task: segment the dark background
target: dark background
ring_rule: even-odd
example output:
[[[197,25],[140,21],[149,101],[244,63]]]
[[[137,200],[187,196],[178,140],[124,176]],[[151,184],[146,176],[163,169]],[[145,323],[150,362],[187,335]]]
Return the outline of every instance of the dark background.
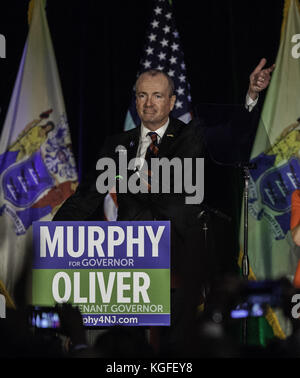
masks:
[[[81,178],[93,163],[106,136],[122,131],[126,113],[131,99],[131,90],[135,80],[153,4],[152,0],[116,0],[112,1],[86,0],[47,0],[47,15],[61,81],[73,145],[73,149]],[[254,0],[248,1],[228,0],[210,1],[173,0],[173,10],[181,40],[194,105],[205,103],[240,104],[244,102],[250,74],[262,58],[266,57],[269,66],[275,61],[278,50],[284,0]],[[230,167],[216,165],[212,163],[209,167],[209,185],[206,185],[206,197],[214,198],[213,205],[234,219],[229,223],[219,219],[213,219],[210,232],[217,236],[215,244],[219,254],[221,263],[225,270],[232,270],[238,250],[237,236],[239,225],[240,206],[243,183],[241,172]],[[6,59],[0,59],[0,131],[4,121],[28,30],[27,13],[29,0],[9,0],[0,4],[0,33],[6,37]],[[263,95],[259,104],[263,103]]]

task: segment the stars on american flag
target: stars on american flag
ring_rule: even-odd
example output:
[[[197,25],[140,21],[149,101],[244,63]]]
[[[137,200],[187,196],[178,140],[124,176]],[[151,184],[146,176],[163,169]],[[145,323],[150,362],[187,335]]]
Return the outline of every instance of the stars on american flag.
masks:
[[[162,12],[162,8],[158,7],[157,6],[154,10],[154,11],[156,15],[160,15]]]
[[[179,77],[180,82],[185,82],[185,77],[182,73]]]
[[[149,46],[145,51],[146,51],[147,55],[149,55],[153,54],[153,50],[155,50]]]
[[[176,90],[178,96],[185,94],[184,93],[184,88],[183,88],[179,86]]]
[[[162,50],[158,56],[159,60],[165,60],[166,58],[166,53],[163,53]]]
[[[168,46],[168,42],[169,44],[168,40],[166,40],[165,38],[161,41],[160,42],[162,46],[163,47],[164,47]]]
[[[178,44],[174,43],[171,45],[171,47],[173,51],[177,51],[179,46]]]
[[[150,69],[151,65],[151,61],[146,60],[146,62],[145,60],[143,64],[145,69]]]
[[[152,20],[154,21],[151,23],[153,29],[158,28],[159,24],[160,23],[156,20]]]
[[[177,97],[173,111],[174,117],[179,117],[184,114],[190,112],[191,95],[186,76],[186,67],[182,50],[180,44],[179,32],[176,27],[174,18],[172,12],[172,8],[168,0],[155,0],[152,17],[150,21],[144,53],[141,62],[141,69],[144,70],[152,68],[162,70],[168,74],[173,79],[175,86],[175,93]]]
[[[175,105],[176,109],[182,108],[183,102],[178,100],[175,102]]]
[[[167,24],[163,29],[164,33],[166,34],[170,32],[170,28]]]
[[[156,35],[152,33],[149,35],[149,39],[151,42],[156,41]]]

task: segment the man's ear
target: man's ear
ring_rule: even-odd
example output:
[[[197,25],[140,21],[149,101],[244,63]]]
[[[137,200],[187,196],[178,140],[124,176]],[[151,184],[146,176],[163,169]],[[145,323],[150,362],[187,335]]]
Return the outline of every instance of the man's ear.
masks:
[[[172,95],[171,100],[170,111],[172,111],[174,107],[176,100],[176,95]]]

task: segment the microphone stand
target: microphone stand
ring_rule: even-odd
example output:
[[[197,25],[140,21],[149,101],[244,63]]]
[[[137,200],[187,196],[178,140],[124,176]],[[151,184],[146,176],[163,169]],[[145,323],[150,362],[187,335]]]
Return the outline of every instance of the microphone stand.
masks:
[[[206,205],[207,204],[202,204],[202,211],[198,214],[197,218],[202,221],[202,229],[204,232],[204,243],[205,253],[208,254],[208,236],[209,224],[211,216],[211,214],[213,214],[220,218],[221,218],[229,222],[231,222],[231,217],[230,217],[219,210],[218,210]],[[209,286],[207,282],[205,282],[203,290],[203,294],[204,300],[206,299],[209,291]]]
[[[243,253],[241,266],[242,270],[242,276],[244,280],[248,280],[249,272],[249,268],[248,245],[248,210],[249,188],[250,175],[249,170],[251,169],[255,169],[256,165],[252,163],[238,163],[238,167],[243,169],[244,187],[243,199],[244,207],[244,234]],[[247,318],[244,318],[242,325],[242,336],[243,344],[247,345]]]
[[[248,210],[249,188],[249,184],[250,176],[249,169],[252,168],[252,164],[243,164],[242,167],[243,171],[244,183],[244,191],[243,195],[244,211],[244,240],[243,247],[242,268],[242,275],[244,279],[248,279],[249,271],[249,267],[248,246]]]
[[[240,162],[235,164],[229,164],[227,165],[237,168],[242,169],[243,173],[244,185],[243,199],[244,209],[244,230],[243,253],[241,267],[242,272],[242,276],[244,280],[248,280],[249,272],[249,267],[248,244],[248,205],[249,193],[250,169],[256,169],[256,163],[244,162]],[[204,210],[198,216],[200,219],[205,211],[211,212],[217,215],[222,217],[224,219],[231,220],[228,216],[214,209],[211,209],[204,204]],[[247,318],[244,318],[242,325],[242,338],[243,344],[247,345]],[[228,164],[219,164],[224,166]],[[203,227],[204,231],[207,232]],[[205,236],[206,239],[206,233]]]
[[[243,250],[242,265],[241,263],[242,269],[242,275],[245,280],[248,280],[249,272],[249,268],[248,245],[248,208],[249,186],[249,182],[250,176],[249,169],[249,165],[243,163],[242,170],[243,168],[244,186],[243,200],[244,204],[244,237]],[[247,317],[244,317],[242,325],[242,336],[243,344],[246,345],[247,343]]]
[[[210,216],[209,213],[206,208],[202,208],[204,209],[198,214],[197,218],[200,220],[202,220],[202,229],[204,232],[204,246],[205,252],[207,255],[208,251],[208,241],[207,237],[208,231],[208,225],[210,220]],[[208,293],[209,289],[206,281],[204,284],[203,291],[203,295],[204,301],[206,300]]]

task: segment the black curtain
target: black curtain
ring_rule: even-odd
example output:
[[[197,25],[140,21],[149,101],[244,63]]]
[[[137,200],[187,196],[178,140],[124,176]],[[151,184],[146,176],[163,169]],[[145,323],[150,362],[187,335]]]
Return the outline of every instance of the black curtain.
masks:
[[[126,113],[131,99],[132,87],[135,81],[153,3],[152,0],[117,0],[104,2],[97,0],[47,0],[47,15],[61,81],[75,156],[81,177],[93,166],[100,148],[107,135],[114,134],[122,131]],[[173,0],[174,13],[184,52],[188,77],[194,106],[203,103],[240,104],[244,101],[248,85],[249,76],[262,57],[266,57],[269,66],[274,62],[278,51],[284,0],[264,0],[238,1],[234,0],[212,1],[191,1]],[[209,182],[205,196],[215,200],[211,203],[219,210],[233,218],[231,223],[218,219],[214,219],[212,229],[220,235],[215,241],[222,265],[226,271],[234,269],[238,248],[238,233],[241,195],[242,191],[242,174],[235,169],[208,162]],[[2,128],[17,72],[28,30],[27,11],[29,1],[11,0],[1,4],[0,21],[0,33],[6,37],[7,48],[6,59],[0,59],[0,129]],[[263,102],[263,94],[259,102]]]

